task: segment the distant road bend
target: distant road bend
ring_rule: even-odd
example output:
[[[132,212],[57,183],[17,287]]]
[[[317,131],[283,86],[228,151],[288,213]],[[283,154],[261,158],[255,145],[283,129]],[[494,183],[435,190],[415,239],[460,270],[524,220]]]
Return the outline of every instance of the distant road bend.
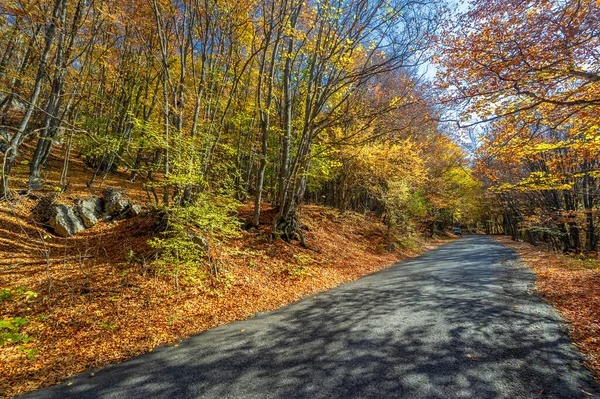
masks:
[[[72,385],[64,384],[25,395],[33,398],[287,398],[600,398],[600,389],[590,372],[581,365],[582,358],[570,343],[554,310],[529,292],[534,276],[519,264],[516,254],[485,236],[468,236],[413,259],[356,281],[304,299],[292,305],[239,322],[207,331],[180,343],[178,347],[160,347],[150,353],[96,372],[94,377],[84,374],[71,379]]]

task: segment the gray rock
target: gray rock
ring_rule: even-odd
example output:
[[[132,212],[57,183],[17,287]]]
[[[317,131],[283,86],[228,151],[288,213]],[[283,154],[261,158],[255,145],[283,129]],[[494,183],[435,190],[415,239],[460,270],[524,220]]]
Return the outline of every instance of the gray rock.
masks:
[[[394,252],[394,251],[396,247],[397,246],[393,243],[388,243],[386,247],[386,251],[392,253],[390,252]]]
[[[95,196],[91,196],[87,198],[78,201],[77,205],[77,209],[85,227],[89,228],[95,225],[102,216],[103,204],[102,200]]]
[[[34,198],[33,196],[31,197],[38,200],[38,201],[34,208],[32,209],[32,213],[38,217],[41,223],[47,225],[54,213],[55,203],[58,197],[58,193],[51,193],[49,194],[42,194]]]
[[[49,221],[49,224],[55,234],[64,237],[72,236],[85,229],[83,222],[74,206],[62,205],[56,205],[53,209],[52,216]]]
[[[130,201],[124,199],[125,195],[124,191],[113,187],[109,187],[103,191],[104,207],[104,212],[108,215],[112,217],[117,217],[121,215],[130,205]]]
[[[128,208],[127,213],[127,217],[136,217],[140,215],[142,211],[142,207],[141,206],[136,204],[133,204]]]

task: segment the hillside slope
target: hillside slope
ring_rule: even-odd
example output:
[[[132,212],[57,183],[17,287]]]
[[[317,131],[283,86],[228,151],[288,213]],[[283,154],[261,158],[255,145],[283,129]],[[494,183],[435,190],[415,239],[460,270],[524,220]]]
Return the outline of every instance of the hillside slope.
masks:
[[[387,251],[386,229],[378,219],[354,213],[342,214],[326,207],[304,206],[301,216],[308,241],[317,251],[307,249],[279,240],[269,244],[265,231],[240,232],[240,237],[212,246],[212,260],[220,275],[195,279],[183,278],[169,270],[152,264],[153,254],[146,241],[151,237],[153,221],[150,216],[99,224],[71,238],[59,238],[42,229],[31,212],[37,201],[27,197],[21,197],[9,204],[4,203],[0,209],[0,287],[2,291],[1,317],[4,322],[2,332],[15,335],[0,347],[0,395],[9,396],[57,383],[73,374],[123,360],[163,344],[175,344],[179,339],[218,325],[251,317],[258,312],[274,309],[308,295],[360,277],[386,267],[403,258],[413,256],[440,243],[411,239],[391,253]],[[90,191],[84,184],[75,184],[60,198],[65,201],[98,192],[110,184],[124,185],[126,174],[109,175],[102,186]],[[139,202],[146,196],[140,185],[130,184],[126,188],[128,195]],[[251,205],[241,205],[238,218],[245,220],[251,212]],[[263,213],[267,227],[272,213],[268,208]]]

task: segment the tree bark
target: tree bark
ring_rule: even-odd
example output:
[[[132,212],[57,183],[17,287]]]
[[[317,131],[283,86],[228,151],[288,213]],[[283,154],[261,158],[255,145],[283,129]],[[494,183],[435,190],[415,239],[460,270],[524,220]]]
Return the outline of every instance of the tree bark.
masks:
[[[25,114],[17,130],[13,135],[4,155],[2,170],[2,189],[5,199],[8,195],[8,181],[11,169],[28,126],[34,110],[35,110],[41,90],[42,82],[44,78],[47,64],[52,45],[56,34],[57,26],[64,5],[67,0],[55,0],[50,23],[46,29],[44,48],[40,57],[38,68],[28,106]]]

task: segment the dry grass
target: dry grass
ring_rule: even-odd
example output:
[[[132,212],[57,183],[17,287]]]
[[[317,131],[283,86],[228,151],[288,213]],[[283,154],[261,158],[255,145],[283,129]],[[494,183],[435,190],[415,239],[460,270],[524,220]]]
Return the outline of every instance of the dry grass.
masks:
[[[600,261],[589,259],[579,259],[560,254],[546,252],[526,243],[513,241],[508,237],[495,237],[498,241],[518,252],[526,264],[537,274],[536,289],[542,297],[554,306],[568,322],[570,336],[573,342],[587,359],[587,365],[595,374],[600,381]]]

